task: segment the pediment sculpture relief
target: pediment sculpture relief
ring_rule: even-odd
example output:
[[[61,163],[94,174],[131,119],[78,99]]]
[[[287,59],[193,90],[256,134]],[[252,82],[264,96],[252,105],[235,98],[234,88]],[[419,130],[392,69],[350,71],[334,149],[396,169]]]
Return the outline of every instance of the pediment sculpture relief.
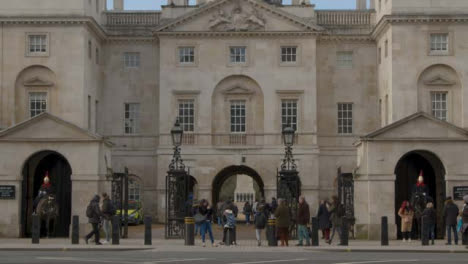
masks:
[[[53,86],[53,83],[49,81],[43,79],[37,76],[30,78],[25,81],[24,81],[23,85],[26,86]]]
[[[455,82],[440,75],[438,75],[434,77],[429,79],[424,82],[426,85],[433,86],[449,86],[457,84]]]
[[[256,9],[252,7],[251,12],[247,11],[239,5],[238,5],[228,12],[232,15],[227,14],[223,9],[219,9],[213,16],[209,21],[209,29],[213,31],[255,31],[264,30],[265,28],[266,21],[260,12]]]

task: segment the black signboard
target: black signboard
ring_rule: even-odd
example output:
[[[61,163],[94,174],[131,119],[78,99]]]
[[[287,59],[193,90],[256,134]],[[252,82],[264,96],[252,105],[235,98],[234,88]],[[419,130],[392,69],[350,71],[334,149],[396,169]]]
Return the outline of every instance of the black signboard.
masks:
[[[456,200],[463,200],[463,197],[467,195],[468,195],[468,186],[455,186],[453,189],[453,199]]]
[[[15,186],[5,185],[0,185],[0,199],[15,199]]]

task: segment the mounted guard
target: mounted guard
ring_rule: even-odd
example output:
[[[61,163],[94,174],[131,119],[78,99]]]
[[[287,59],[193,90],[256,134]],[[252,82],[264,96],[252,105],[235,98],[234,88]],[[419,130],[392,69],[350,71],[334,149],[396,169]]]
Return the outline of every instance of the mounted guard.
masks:
[[[422,214],[425,209],[428,202],[433,202],[433,200],[429,194],[429,190],[428,186],[424,182],[424,175],[421,169],[418,179],[417,183],[412,187],[411,201],[410,201],[414,208],[414,217],[416,221],[417,225],[416,230],[419,238],[421,236],[421,232]]]

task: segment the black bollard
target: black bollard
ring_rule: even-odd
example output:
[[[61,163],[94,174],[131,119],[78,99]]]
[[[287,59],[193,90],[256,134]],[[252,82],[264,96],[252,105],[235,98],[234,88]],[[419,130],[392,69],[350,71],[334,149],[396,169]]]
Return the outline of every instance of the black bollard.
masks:
[[[388,217],[384,216],[381,220],[381,246],[389,246],[388,228]]]
[[[267,232],[268,246],[273,247],[277,246],[278,245],[277,241],[276,232],[276,220],[274,219],[269,219],[267,225]]]
[[[194,246],[195,244],[195,238],[194,229],[195,221],[193,217],[186,217],[185,220],[185,245],[188,246]]]
[[[428,246],[429,244],[429,233],[428,231],[429,227],[427,224],[427,216],[423,216],[421,219],[421,240],[422,246]]]
[[[73,216],[72,225],[72,235],[71,240],[72,244],[79,244],[79,216],[75,215]]]
[[[349,244],[349,222],[347,218],[348,217],[343,217],[342,220],[342,230],[340,246],[348,246]]]
[[[152,245],[152,220],[151,216],[147,216],[144,218],[145,230],[145,245]]]
[[[35,214],[35,215],[32,216],[32,244],[39,244],[40,242],[40,220],[39,216]]]
[[[119,245],[120,241],[120,216],[116,215],[112,217],[112,245]]]
[[[312,246],[319,246],[319,222],[317,217],[313,217],[312,220],[312,225],[311,236]]]

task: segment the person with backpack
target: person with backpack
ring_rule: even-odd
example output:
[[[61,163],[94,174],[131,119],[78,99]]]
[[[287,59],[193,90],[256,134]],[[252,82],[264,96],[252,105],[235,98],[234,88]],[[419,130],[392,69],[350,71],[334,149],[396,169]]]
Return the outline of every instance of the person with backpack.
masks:
[[[330,210],[330,216],[332,224],[332,233],[330,238],[328,241],[329,246],[332,242],[335,235],[335,232],[337,232],[341,240],[342,234],[342,229],[341,231],[342,225],[342,218],[344,215],[344,209],[340,202],[339,201],[337,196],[333,196],[332,199],[332,204]],[[341,245],[341,241],[340,244],[338,245]]]
[[[262,242],[261,240],[261,236],[262,230],[264,230],[266,226],[268,217],[265,211],[266,207],[265,199],[260,201],[262,202],[258,203],[257,202],[256,210],[254,218],[254,222],[256,234],[256,237],[258,245],[260,248]]]
[[[99,225],[101,221],[101,218],[103,215],[99,207],[100,197],[99,195],[95,195],[93,199],[92,199],[87,207],[86,212],[86,216],[88,217],[88,221],[92,226],[92,231],[87,235],[86,235],[84,239],[86,244],[88,244],[88,241],[94,234],[95,238],[95,244],[98,245],[103,245],[100,241]]]
[[[454,236],[454,241],[457,246],[458,244],[457,222],[457,218],[459,214],[459,209],[457,205],[453,202],[452,197],[447,197],[445,204],[444,213],[444,217],[446,226],[447,234],[447,241],[446,245],[451,245],[452,243],[452,237],[451,235],[453,230]]]
[[[111,230],[112,223],[111,222],[113,217],[116,213],[115,207],[114,207],[113,203],[107,193],[103,193],[102,195],[103,199],[102,207],[103,221],[103,226],[106,237],[106,240],[102,242],[105,243],[109,243],[112,235]]]

